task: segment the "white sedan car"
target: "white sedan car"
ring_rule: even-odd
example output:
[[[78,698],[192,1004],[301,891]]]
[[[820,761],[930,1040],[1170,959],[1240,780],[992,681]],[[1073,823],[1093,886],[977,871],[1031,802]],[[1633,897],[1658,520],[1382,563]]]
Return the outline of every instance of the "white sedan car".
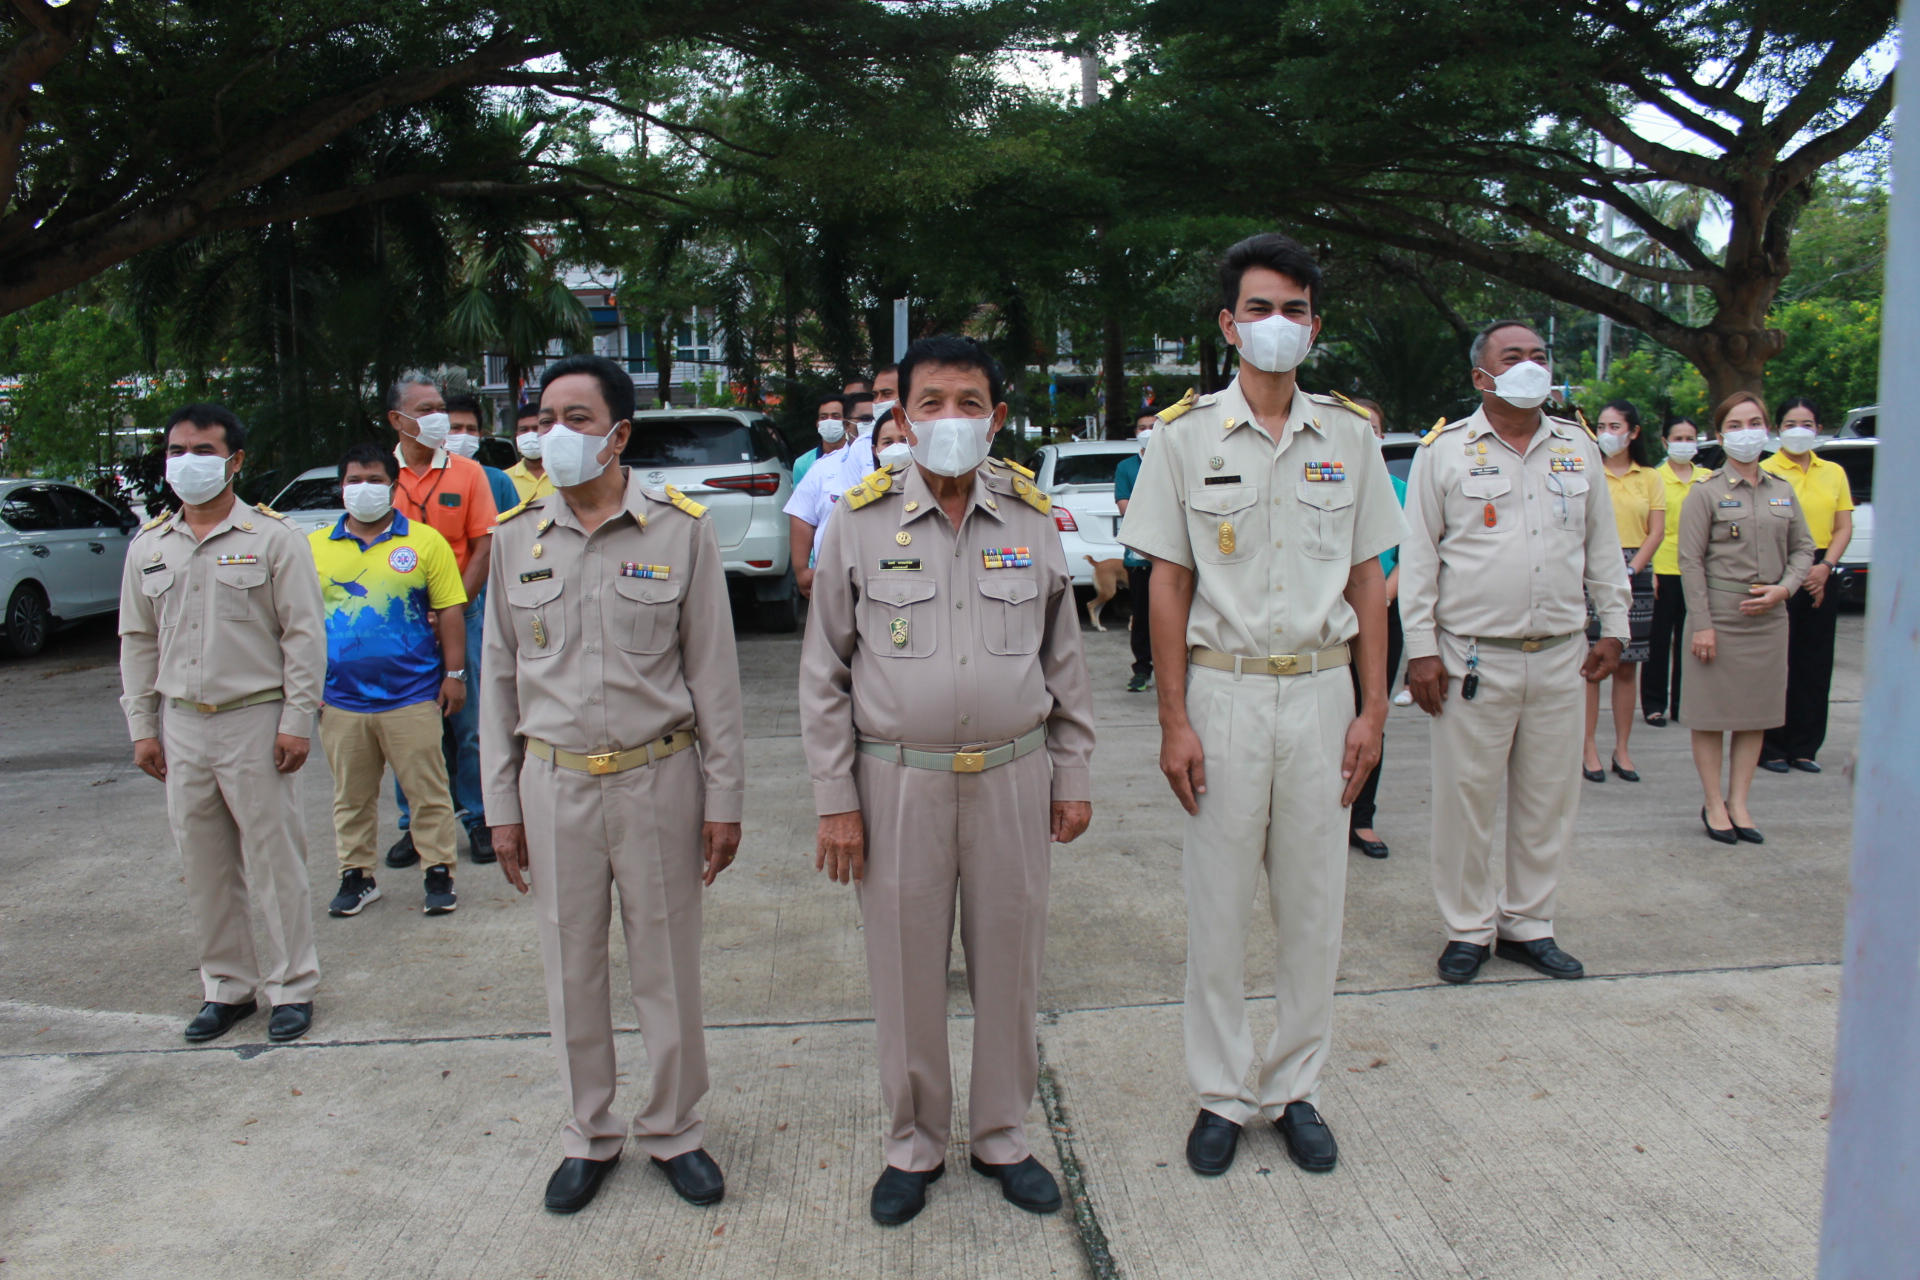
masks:
[[[37,654],[58,625],[118,609],[126,550],[140,521],[74,485],[38,480],[0,480],[0,599],[5,601],[0,620],[0,650],[19,658]]]
[[[1120,515],[1113,496],[1115,471],[1122,458],[1140,454],[1141,446],[1135,441],[1069,441],[1043,446],[1026,465],[1035,473],[1036,486],[1051,497],[1053,515],[1075,586],[1093,587],[1093,561],[1123,558],[1125,550],[1117,538]]]

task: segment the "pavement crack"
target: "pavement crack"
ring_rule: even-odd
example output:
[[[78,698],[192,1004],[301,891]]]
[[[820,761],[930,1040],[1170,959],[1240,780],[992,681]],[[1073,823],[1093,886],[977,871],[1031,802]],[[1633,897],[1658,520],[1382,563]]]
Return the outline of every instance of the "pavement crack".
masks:
[[[1094,1280],[1118,1280],[1120,1274],[1096,1210],[1074,1141],[1074,1132],[1061,1081],[1049,1063],[1044,1040],[1036,1036],[1039,1064],[1038,1085],[1041,1102],[1072,1208],[1077,1238],[1085,1254]]]

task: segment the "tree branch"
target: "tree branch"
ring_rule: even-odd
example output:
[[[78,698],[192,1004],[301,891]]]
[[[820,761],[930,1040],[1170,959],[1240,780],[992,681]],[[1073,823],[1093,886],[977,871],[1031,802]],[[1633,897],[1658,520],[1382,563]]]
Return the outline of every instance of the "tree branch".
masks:
[[[703,127],[670,121],[646,111],[603,96],[567,87],[571,83],[560,78],[533,74],[522,75],[508,74],[489,78],[486,83],[506,87],[520,86],[538,88],[553,95],[604,108],[629,118],[643,120],[664,130],[681,136],[692,135],[707,138],[727,148],[768,160],[778,159],[777,154],[735,142],[712,130]]]
[[[1776,153],[1787,146],[1833,99],[1844,75],[1877,40],[1863,35],[1844,44],[1836,40],[1791,99],[1764,129]],[[1890,91],[1892,76],[1883,79],[1882,87]]]
[[[95,19],[100,0],[73,0],[60,11],[54,11],[41,0],[13,0],[14,5],[35,31],[15,45],[0,66],[0,214],[13,203],[20,163],[20,151],[33,117],[25,102],[36,83],[73,48]]]
[[[1893,107],[1894,76],[1889,73],[1852,118],[1825,133],[1811,139],[1792,155],[1779,163],[1770,185],[1773,191],[1782,194],[1793,189],[1824,165],[1859,146],[1887,120]]]
[[[1407,279],[1438,312],[1456,335],[1462,338],[1470,337],[1474,329],[1455,309],[1429,277],[1414,264],[1383,252],[1373,254],[1371,260],[1385,272]]]

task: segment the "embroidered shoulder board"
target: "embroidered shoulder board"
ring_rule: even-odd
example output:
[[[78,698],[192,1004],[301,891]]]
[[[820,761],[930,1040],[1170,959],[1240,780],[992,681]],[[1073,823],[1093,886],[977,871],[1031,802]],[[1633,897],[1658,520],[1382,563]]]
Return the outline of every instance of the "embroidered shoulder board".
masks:
[[[1014,490],[1016,495],[1043,515],[1051,515],[1051,500],[1049,496],[1034,485],[1024,476],[1015,476],[1014,481]]]
[[[1035,473],[1031,470],[1010,459],[1003,458],[989,459],[1003,465],[1017,474],[1025,477],[1029,480],[1033,479]]]
[[[668,485],[663,488],[672,505],[689,515],[697,519],[705,515],[708,508],[688,498],[674,486]]]
[[[272,518],[283,521],[288,520],[288,517],[271,508],[264,503],[257,503],[254,508],[261,513]]]
[[[142,525],[142,531],[149,531],[159,526],[169,520],[174,513],[172,512],[163,512],[162,514],[149,520]]]
[[[1352,399],[1337,391],[1330,393],[1331,397],[1342,406],[1366,419],[1371,423],[1371,415],[1369,411]]]
[[[843,498],[850,509],[858,509],[873,502],[893,489],[895,482],[890,471],[883,467],[867,475],[860,483],[844,492]]]
[[[1156,415],[1159,420],[1164,423],[1170,423],[1193,408],[1196,400],[1196,389],[1190,387],[1183,397]]]
[[[528,508],[529,502],[524,499],[521,503],[497,516],[496,525],[501,524],[525,512]]]
[[[1449,423],[1443,415],[1422,438],[1420,443],[1423,447],[1432,444],[1445,429]]]
[[[1577,424],[1591,439],[1597,440],[1597,433],[1585,417],[1583,412],[1576,407],[1574,413]]]

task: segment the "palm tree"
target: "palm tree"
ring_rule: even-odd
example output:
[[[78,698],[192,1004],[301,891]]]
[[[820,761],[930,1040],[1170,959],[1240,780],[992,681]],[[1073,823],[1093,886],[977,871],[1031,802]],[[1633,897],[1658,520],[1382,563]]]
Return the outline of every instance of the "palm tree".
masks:
[[[518,405],[526,369],[544,357],[551,339],[560,338],[571,347],[584,348],[591,345],[594,330],[591,315],[528,235],[518,231],[476,234],[464,245],[446,325],[449,337],[461,348],[503,356],[512,403]]]

